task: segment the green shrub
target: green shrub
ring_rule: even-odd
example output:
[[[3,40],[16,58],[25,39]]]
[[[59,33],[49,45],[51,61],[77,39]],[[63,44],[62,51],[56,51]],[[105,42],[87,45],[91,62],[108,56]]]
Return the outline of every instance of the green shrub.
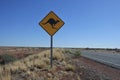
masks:
[[[74,54],[76,58],[77,57],[81,56],[81,52],[80,51],[76,51]]]
[[[17,58],[9,54],[4,54],[0,55],[0,57],[4,63],[4,64],[15,61],[16,59],[17,61]]]
[[[72,53],[70,50],[65,50],[65,53],[73,54]]]

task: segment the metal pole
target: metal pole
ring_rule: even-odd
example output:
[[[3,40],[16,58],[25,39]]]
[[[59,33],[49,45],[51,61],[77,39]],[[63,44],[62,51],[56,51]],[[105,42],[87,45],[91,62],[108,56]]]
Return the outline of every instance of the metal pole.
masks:
[[[51,36],[51,41],[50,46],[51,44],[50,56],[50,66],[52,69],[52,65],[53,55],[53,36]]]

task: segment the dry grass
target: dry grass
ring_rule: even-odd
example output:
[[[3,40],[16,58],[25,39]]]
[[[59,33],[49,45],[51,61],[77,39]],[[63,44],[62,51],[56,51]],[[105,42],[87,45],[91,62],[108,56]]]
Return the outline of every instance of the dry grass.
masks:
[[[65,66],[65,70],[68,71],[74,71],[75,69],[75,67],[74,66],[70,64],[66,64]]]
[[[11,80],[11,75],[10,70],[5,68],[6,67],[0,67],[0,80]]]
[[[54,68],[50,69],[50,51],[48,50],[45,51],[38,54],[34,54],[27,57],[18,61],[12,62],[14,63],[7,64],[4,66],[0,67],[0,80],[11,80],[11,76],[12,78],[11,71],[12,73],[17,71],[19,70],[25,72],[25,74],[30,75],[37,78],[38,74],[39,73],[33,72],[35,68],[40,69],[38,70],[46,69],[46,68],[50,71],[55,71],[57,67],[55,66],[57,65],[53,65],[53,67]],[[63,64],[65,68],[66,71],[72,71],[74,70],[74,66],[73,66],[69,64],[67,64],[67,62],[65,60],[65,56],[63,52],[65,50],[61,49],[54,49],[53,52],[53,60],[56,61],[61,62],[61,64]],[[59,78],[55,77],[54,80],[59,80]],[[47,79],[50,80],[52,80],[52,78]]]

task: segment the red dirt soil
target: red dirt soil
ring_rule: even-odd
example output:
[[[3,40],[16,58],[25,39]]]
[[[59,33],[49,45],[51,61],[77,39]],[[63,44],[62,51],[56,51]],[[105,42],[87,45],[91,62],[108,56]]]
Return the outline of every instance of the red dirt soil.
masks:
[[[113,68],[103,64],[95,62],[95,61],[88,59],[84,57],[79,57],[81,58],[77,58],[77,61],[78,59],[81,64],[82,62],[82,65],[89,67],[94,70],[98,73],[99,73],[103,74],[107,76],[112,80],[120,80],[120,70]]]

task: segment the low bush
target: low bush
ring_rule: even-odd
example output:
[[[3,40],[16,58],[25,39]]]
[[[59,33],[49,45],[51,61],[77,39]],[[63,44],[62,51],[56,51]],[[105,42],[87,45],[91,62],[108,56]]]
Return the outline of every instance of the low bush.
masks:
[[[72,53],[70,50],[65,50],[65,53],[73,54]]]
[[[0,62],[0,64],[4,64],[15,61],[16,59],[17,61],[17,58],[9,54],[4,54],[0,55],[0,57],[2,62]]]
[[[81,56],[81,52],[80,51],[76,51],[74,54],[76,58],[77,57]]]
[[[75,69],[76,68],[72,65],[70,64],[68,64],[65,66],[65,70],[68,71],[74,71]]]

